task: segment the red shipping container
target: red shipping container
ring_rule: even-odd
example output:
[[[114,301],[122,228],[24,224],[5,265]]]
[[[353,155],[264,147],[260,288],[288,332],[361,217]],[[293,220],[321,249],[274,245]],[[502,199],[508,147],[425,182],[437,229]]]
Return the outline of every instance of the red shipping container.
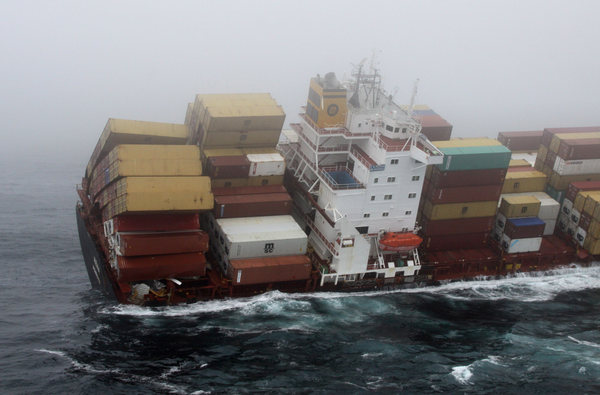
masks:
[[[208,251],[209,237],[207,233],[199,230],[170,233],[159,232],[147,233],[117,233],[116,242],[118,250],[122,256],[157,255],[202,252]]]
[[[566,160],[600,159],[600,139],[595,138],[593,139],[565,140],[561,142],[557,155]]]
[[[445,141],[450,140],[453,126],[445,120],[445,119],[438,115],[421,115],[421,126],[422,124],[421,134],[425,135],[430,141]]]
[[[119,281],[124,282],[139,281],[170,278],[204,276],[206,271],[206,260],[203,253],[189,253],[187,254],[180,254],[149,256],[125,257],[117,256],[117,260],[119,271]]]
[[[199,214],[194,214],[155,214],[133,215],[121,215],[117,216],[112,219],[112,225],[115,232],[144,231],[167,231],[190,230],[200,230],[199,218]]]
[[[421,222],[421,231],[424,235],[429,236],[477,233],[490,232],[493,226],[495,217],[480,217],[459,219],[437,220],[431,220],[424,215],[422,215]]]
[[[312,270],[312,265],[309,258],[305,255],[296,255],[294,256],[289,256],[249,259],[235,260],[231,260],[228,266],[228,277],[234,285],[264,284],[289,281],[302,280],[309,280]]]
[[[230,196],[216,196],[213,211],[215,218],[255,217],[260,216],[289,215],[292,209],[292,200],[288,193],[277,193],[273,194],[236,195]]]
[[[521,132],[500,132],[498,135],[497,140],[512,151],[538,151],[542,141],[543,131],[523,131]]]
[[[593,191],[600,190],[600,181],[581,181],[577,182],[573,182],[569,184],[567,190],[565,199],[572,200],[570,201],[575,201],[576,196],[578,192],[583,191]]]
[[[585,133],[600,132],[600,127],[575,127],[573,128],[548,128],[544,129],[542,139],[542,145],[549,147],[554,134],[573,133]]]
[[[511,239],[534,238],[543,236],[546,224],[537,217],[533,217],[531,218],[515,218],[507,220],[504,230],[504,234],[508,236]],[[527,224],[527,222],[531,222],[531,224]]]
[[[248,195],[255,194],[287,193],[287,191],[283,185],[261,185],[259,186],[233,187],[221,187],[213,188],[212,191],[214,196]]]
[[[429,187],[426,198],[433,204],[458,203],[465,202],[474,202],[495,200],[499,200],[503,187],[502,183],[497,185],[489,185],[460,187],[448,187],[444,188],[436,187]]]
[[[483,233],[471,233],[467,234],[445,235],[431,236],[425,237],[422,246],[426,251],[448,251],[466,249],[478,249],[487,247],[490,241],[491,236],[489,232],[485,232]]]
[[[439,188],[444,187],[460,187],[471,186],[494,185],[502,185],[504,181],[507,171],[507,169],[492,169],[470,170],[442,171],[436,166],[434,166],[430,179],[430,186]]]
[[[250,163],[246,156],[241,155],[239,156],[220,156],[210,157],[207,162],[207,175],[212,178],[217,179],[240,178],[248,178]]]

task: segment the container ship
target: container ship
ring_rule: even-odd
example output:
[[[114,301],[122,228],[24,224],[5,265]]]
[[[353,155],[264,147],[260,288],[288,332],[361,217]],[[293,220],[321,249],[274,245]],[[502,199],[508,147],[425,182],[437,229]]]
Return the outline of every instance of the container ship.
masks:
[[[307,103],[290,129],[284,129],[285,112],[269,94],[200,94],[188,105],[184,124],[108,119],[77,190],[80,200],[75,208],[82,252],[92,286],[120,303],[150,306],[190,303],[217,298],[252,296],[266,291],[300,292],[380,290],[504,276],[515,273],[548,270],[578,262],[585,265],[600,258],[600,127],[548,128],[540,131],[500,132],[497,139],[452,137],[452,125],[428,106],[416,104],[416,82],[409,105],[396,104],[375,67],[365,68],[362,63],[341,81],[332,73],[310,79]]]

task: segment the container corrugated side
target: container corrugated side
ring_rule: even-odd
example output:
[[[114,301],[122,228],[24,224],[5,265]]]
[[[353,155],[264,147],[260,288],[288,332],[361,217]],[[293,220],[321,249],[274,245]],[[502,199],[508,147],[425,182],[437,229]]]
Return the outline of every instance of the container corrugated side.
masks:
[[[480,233],[462,234],[445,235],[429,236],[425,237],[421,246],[424,249],[429,252],[438,251],[447,251],[467,249],[476,249],[485,248],[489,245],[491,237],[490,232],[484,232]]]
[[[502,189],[502,194],[508,193],[531,192],[543,192],[547,181],[547,176],[541,172],[533,170],[534,171],[516,172],[507,172]]]
[[[527,218],[510,218],[508,219],[503,233],[510,239],[518,239],[540,237],[543,235],[546,225],[546,223],[537,217],[529,217]]]
[[[590,253],[594,255],[600,254],[600,238],[593,237],[588,235],[584,243],[584,248]]]
[[[207,159],[206,174],[213,179],[218,179],[241,178],[247,177],[250,167],[250,163],[246,157],[247,156],[214,156]]]
[[[234,106],[207,106],[202,121],[202,126],[206,132],[211,133],[215,132],[232,131],[281,130],[284,124],[286,115],[281,106],[277,105]]]
[[[159,255],[198,252],[204,252],[208,251],[208,234],[199,230],[194,231],[166,232],[139,233],[141,232],[116,232],[116,240],[117,250],[120,255],[125,256]]]
[[[204,276],[206,271],[206,260],[203,253],[189,253],[185,254],[179,254],[148,256],[125,257],[121,256],[117,257],[118,273],[118,281],[125,282],[140,281],[170,278]]]
[[[540,147],[543,133],[543,131],[524,131],[522,132],[499,132],[497,139],[504,145],[512,151],[536,151]]]
[[[589,225],[586,230],[589,236],[590,235],[596,238],[600,238],[600,221],[596,220],[597,219],[592,219],[589,224]]]
[[[201,144],[201,148],[222,147],[240,148],[251,147],[276,147],[281,133],[281,129],[276,129],[274,130],[261,130],[239,131],[226,131],[207,133],[203,135],[203,140]]]
[[[549,147],[550,151],[554,152],[558,152],[560,146],[563,141],[568,141],[585,139],[589,139],[600,138],[600,132],[590,132],[586,133],[558,133],[553,135]]]
[[[259,176],[259,177],[266,176],[275,176],[284,174],[286,166],[285,158],[280,153],[273,153],[269,154],[247,154],[246,156],[250,164],[248,176],[252,177]]]
[[[274,176],[258,176],[248,177],[248,181],[247,186],[256,186],[279,185],[283,185],[284,175],[276,175]]]
[[[565,198],[567,190],[558,190],[550,185],[548,183],[545,188],[544,192],[550,196],[560,204],[562,204]]]
[[[566,160],[573,160],[596,159],[600,159],[600,138],[593,139],[569,140],[562,141],[558,151],[558,156]]]
[[[233,285],[242,285],[259,284],[303,280],[309,279],[312,271],[312,265],[309,258],[305,255],[294,255],[296,256],[273,257],[253,259],[235,260],[230,260],[227,274]]]
[[[288,193],[277,193],[273,194],[261,194],[241,195],[215,196],[215,205],[213,211],[214,218],[223,218],[246,217],[281,215],[287,215],[291,214],[292,208],[292,200]]]
[[[495,216],[486,217],[479,217],[459,219],[437,220],[431,220],[424,215],[422,215],[419,222],[423,234],[427,236],[454,234],[482,233],[491,231]]]
[[[248,185],[249,178],[231,178],[227,179],[211,179],[211,188],[219,188],[240,187],[247,187]]]
[[[502,239],[500,244],[505,251],[510,254],[518,253],[533,252],[539,251],[542,241],[542,237],[515,239],[510,239],[507,235],[503,235]]]
[[[600,173],[596,174],[574,175],[569,175],[561,176],[557,173],[553,172],[549,180],[548,184],[557,190],[567,190],[569,183],[583,181],[600,181]]]
[[[490,217],[495,215],[497,207],[497,200],[491,201],[462,203],[440,204],[435,205],[428,201],[425,202],[423,210],[423,214],[432,220],[458,219],[461,218]]]
[[[143,231],[166,231],[189,230],[200,230],[199,217],[198,213],[169,214],[161,213],[159,214],[131,215],[119,215],[112,219],[110,227],[114,230],[110,234],[114,232]]]
[[[573,238],[582,248],[584,246],[585,238],[586,240],[587,233],[585,230],[578,226],[576,230],[575,235]]]
[[[504,181],[507,172],[506,168],[498,169],[468,170],[460,171],[442,171],[436,166],[432,166],[432,171],[429,179],[430,183],[433,187],[462,187],[484,185],[501,185]]]
[[[511,151],[503,145],[496,146],[467,147],[447,148],[443,148],[439,149],[444,153],[443,163],[436,166],[443,171],[465,170],[507,168],[511,157]]]
[[[216,219],[211,215],[209,220],[219,231],[219,241],[227,255],[229,259],[242,259],[275,256],[298,255],[306,253],[307,243],[307,237],[304,232],[290,215],[276,216]]]
[[[600,159],[572,160],[568,161],[559,157],[557,159],[553,168],[553,171],[562,176],[566,175],[583,174],[591,174],[600,173]]]
[[[445,141],[450,139],[451,137],[453,126],[447,121],[439,115],[421,115],[421,124],[422,126],[421,133],[425,136],[431,141]]]
[[[532,196],[516,196],[512,197],[502,197],[500,205],[499,212],[503,214],[508,218],[527,217],[538,216],[541,205],[541,202],[536,198]]]
[[[595,210],[598,206],[600,202],[600,192],[590,192],[588,196],[585,199],[585,201],[583,207],[580,211],[589,213],[593,218],[595,215]]]
[[[288,192],[283,185],[266,185],[264,186],[258,186],[236,187],[228,187],[214,188],[212,189],[214,197],[219,196],[246,195],[259,194],[286,193]]]
[[[548,153],[548,147],[544,145],[541,145],[539,148],[537,155],[536,160],[541,160],[542,163],[544,163]]]
[[[426,198],[433,204],[439,204],[484,201],[495,200],[499,199],[502,189],[502,185],[488,185],[484,186],[457,187],[451,188],[428,188]]]
[[[595,220],[588,214],[590,213],[583,212],[582,214],[581,212],[581,217],[579,222],[579,226],[583,228],[583,229],[587,231],[591,224],[591,222]]]

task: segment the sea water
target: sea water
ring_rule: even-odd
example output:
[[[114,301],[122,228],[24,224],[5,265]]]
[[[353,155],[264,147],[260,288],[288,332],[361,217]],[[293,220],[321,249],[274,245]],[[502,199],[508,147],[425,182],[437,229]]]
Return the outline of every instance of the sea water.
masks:
[[[81,180],[87,159],[71,155],[0,159],[0,306],[0,394],[281,394],[425,394],[600,394],[600,266],[566,268],[534,276],[523,275],[499,280],[450,283],[442,286],[390,292],[347,294],[333,293],[293,294],[270,292],[251,298],[213,301],[175,307],[153,308],[115,305],[90,287],[79,247],[75,221],[76,185]]]

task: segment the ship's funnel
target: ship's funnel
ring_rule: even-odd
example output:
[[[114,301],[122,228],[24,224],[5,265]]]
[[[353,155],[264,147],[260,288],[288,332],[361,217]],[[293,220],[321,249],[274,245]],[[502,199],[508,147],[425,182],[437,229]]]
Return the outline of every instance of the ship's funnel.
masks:
[[[339,87],[339,83],[336,77],[334,72],[330,72],[325,75],[325,89],[338,89]]]

